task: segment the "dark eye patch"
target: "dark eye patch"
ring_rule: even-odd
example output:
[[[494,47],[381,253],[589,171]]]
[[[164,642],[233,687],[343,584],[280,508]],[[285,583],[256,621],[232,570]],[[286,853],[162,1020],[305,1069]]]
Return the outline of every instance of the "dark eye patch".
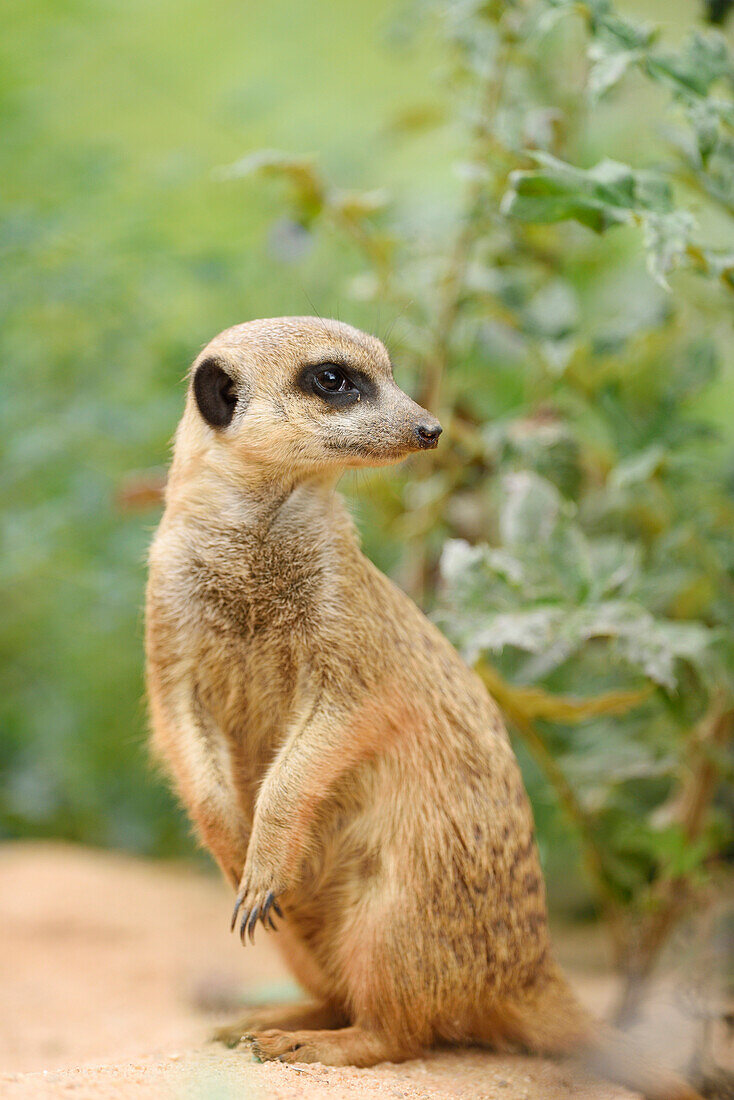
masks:
[[[238,396],[234,381],[217,359],[207,359],[197,367],[193,380],[193,389],[196,402],[203,419],[213,428],[223,429],[231,423],[238,401]]]
[[[377,396],[377,387],[370,377],[362,371],[347,364],[331,361],[305,366],[297,378],[298,388],[304,393],[316,396],[332,407],[347,407],[362,399],[368,400]]]

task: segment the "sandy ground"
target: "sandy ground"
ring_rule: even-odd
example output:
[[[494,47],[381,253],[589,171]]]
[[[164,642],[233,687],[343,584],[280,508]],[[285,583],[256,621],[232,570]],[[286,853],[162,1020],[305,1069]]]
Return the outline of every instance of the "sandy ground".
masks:
[[[145,862],[131,857],[56,844],[18,843],[0,846],[0,1098],[184,1098],[190,1100],[386,1097],[521,1100],[628,1100],[634,1094],[597,1080],[566,1064],[516,1056],[501,1056],[477,1050],[443,1051],[400,1065],[387,1064],[364,1070],[255,1064],[246,1050],[228,1051],[205,1042],[212,1026],[234,1016],[231,1005],[238,1001],[285,1000],[296,993],[274,945],[274,934],[258,936],[260,943],[243,949],[227,928],[232,898],[220,880],[183,867]],[[579,934],[561,955],[583,999],[602,1014],[615,990],[610,976],[589,968],[588,959],[599,958],[599,943]]]

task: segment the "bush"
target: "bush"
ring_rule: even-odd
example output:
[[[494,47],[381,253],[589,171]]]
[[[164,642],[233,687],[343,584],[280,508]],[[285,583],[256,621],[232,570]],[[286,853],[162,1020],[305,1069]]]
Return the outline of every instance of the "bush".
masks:
[[[677,50],[663,45],[655,29],[620,17],[606,0],[534,0],[512,4],[464,0],[440,8],[453,98],[445,126],[462,135],[464,194],[458,210],[430,209],[416,179],[412,201],[391,204],[382,192],[357,193],[333,187],[313,161],[272,152],[249,155],[229,169],[229,177],[271,176],[286,180],[292,234],[346,238],[356,258],[347,293],[391,306],[403,377],[421,402],[440,414],[447,430],[435,457],[407,469],[398,485],[369,481],[369,508],[392,540],[395,570],[484,677],[512,725],[537,811],[545,860],[557,831],[548,807],[555,803],[577,839],[597,909],[609,922],[618,964],[629,976],[622,1011],[630,1011],[675,920],[715,875],[732,830],[719,780],[731,772],[734,611],[734,466],[711,422],[734,304],[734,61],[718,31],[694,31]],[[405,122],[425,126],[428,111]]]

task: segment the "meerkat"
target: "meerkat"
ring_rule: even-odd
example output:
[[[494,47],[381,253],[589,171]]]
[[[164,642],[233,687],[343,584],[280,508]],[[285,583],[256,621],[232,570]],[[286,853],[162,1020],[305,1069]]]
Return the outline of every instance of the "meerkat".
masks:
[[[150,551],[146,643],[153,750],[170,773],[200,837],[237,893],[233,919],[244,941],[260,925],[273,929],[289,966],[312,1000],[254,1010],[218,1037],[233,1044],[246,1037],[258,1059],[360,1066],[406,1059],[438,1041],[564,1055],[589,1047],[609,1049],[605,1071],[661,1100],[691,1100],[698,1095],[678,1079],[621,1062],[572,992],[552,956],[531,808],[501,715],[481,681],[416,605],[364,556],[335,483],[348,468],[389,465],[438,444],[441,424],[397,386],[382,342],[341,322],[304,317],[251,321],[220,333],[194,361],[165,494],[165,510]]]

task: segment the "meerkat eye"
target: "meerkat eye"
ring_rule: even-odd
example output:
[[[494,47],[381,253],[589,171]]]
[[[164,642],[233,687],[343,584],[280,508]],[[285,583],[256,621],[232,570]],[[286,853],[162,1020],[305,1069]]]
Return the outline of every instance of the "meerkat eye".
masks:
[[[359,393],[347,377],[342,369],[334,365],[329,364],[323,366],[316,370],[313,377],[316,390],[329,395],[336,394]]]
[[[303,393],[316,396],[334,409],[343,409],[359,402],[363,397],[368,399],[376,395],[377,387],[365,373],[357,368],[348,368],[329,361],[304,366],[295,381],[297,386]]]

